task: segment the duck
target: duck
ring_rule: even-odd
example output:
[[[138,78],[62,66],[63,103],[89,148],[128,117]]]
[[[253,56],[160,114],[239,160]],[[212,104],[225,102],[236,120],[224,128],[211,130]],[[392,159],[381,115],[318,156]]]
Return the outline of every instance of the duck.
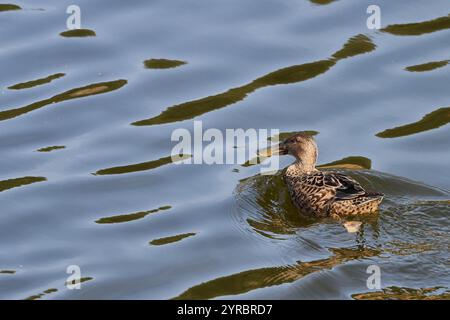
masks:
[[[345,174],[333,171],[320,171],[316,168],[316,164],[318,155],[318,148],[313,136],[303,133],[298,133],[286,139],[273,148],[272,154],[285,155],[290,155],[295,157],[296,161],[285,169],[283,170],[282,175],[284,181],[287,186],[292,201],[299,211],[305,214],[320,217],[330,217],[339,219],[344,216],[350,216],[359,215],[377,212],[380,204],[383,200],[384,194],[376,191],[370,191],[363,188],[357,181]]]

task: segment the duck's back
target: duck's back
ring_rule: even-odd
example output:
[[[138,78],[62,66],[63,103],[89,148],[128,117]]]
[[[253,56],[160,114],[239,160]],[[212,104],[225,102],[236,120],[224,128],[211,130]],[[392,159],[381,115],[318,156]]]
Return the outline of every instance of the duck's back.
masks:
[[[383,197],[382,193],[374,192],[368,192],[357,182],[351,178],[343,174],[329,171],[316,171],[305,173],[296,172],[288,168],[283,175],[291,196],[292,201],[295,205],[302,213],[319,216],[338,215],[352,215],[366,213],[370,213],[376,211]]]

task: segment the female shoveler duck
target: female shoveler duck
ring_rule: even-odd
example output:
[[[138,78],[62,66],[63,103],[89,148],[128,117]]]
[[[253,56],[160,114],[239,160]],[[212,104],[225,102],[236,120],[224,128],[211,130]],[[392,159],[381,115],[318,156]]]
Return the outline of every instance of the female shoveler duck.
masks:
[[[295,205],[301,212],[312,215],[323,217],[327,216],[336,217],[350,215],[354,215],[375,212],[383,198],[383,193],[366,191],[360,184],[351,178],[343,174],[330,171],[320,171],[315,168],[318,153],[317,146],[312,136],[301,133],[290,137],[280,143],[273,153],[282,155],[289,154],[296,158],[296,162],[289,166],[283,173],[284,180],[287,185],[292,200]]]

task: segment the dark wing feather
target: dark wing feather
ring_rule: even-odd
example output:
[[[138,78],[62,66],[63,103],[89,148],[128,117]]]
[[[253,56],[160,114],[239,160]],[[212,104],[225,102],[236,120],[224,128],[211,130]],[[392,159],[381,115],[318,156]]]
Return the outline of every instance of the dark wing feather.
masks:
[[[325,179],[330,181],[330,186],[333,186],[336,192],[335,200],[347,200],[357,198],[366,194],[366,192],[362,186],[358,182],[347,176],[343,174],[331,172],[328,172],[324,175],[328,177]]]
[[[308,187],[312,187],[319,188],[328,189],[335,194],[334,199],[337,200],[347,200],[356,198],[362,196],[366,194],[366,192],[363,188],[358,182],[347,176],[343,174],[335,172],[328,172],[330,171],[320,172],[321,171],[306,175],[301,178],[301,184]]]

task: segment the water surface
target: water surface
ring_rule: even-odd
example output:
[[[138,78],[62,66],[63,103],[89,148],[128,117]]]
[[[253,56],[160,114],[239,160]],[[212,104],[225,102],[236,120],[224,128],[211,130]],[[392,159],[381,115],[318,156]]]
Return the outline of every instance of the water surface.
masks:
[[[450,134],[450,67],[450,6],[448,0],[425,1],[295,0],[228,0],[78,1],[82,14],[82,30],[66,30],[66,9],[73,2],[44,0],[0,4],[0,154],[0,298],[5,299],[230,299],[330,299],[449,299],[449,294]],[[323,170],[343,170],[368,187],[387,194],[378,214],[355,218],[363,224],[358,232],[349,234],[342,222],[301,217],[292,205],[279,175],[261,177],[258,164],[212,165],[179,165],[170,159],[172,131],[181,127],[193,131],[193,120],[201,120],[206,128],[279,128],[282,138],[293,132],[306,131],[314,134],[319,146],[319,163]],[[367,6],[378,3],[382,13],[382,30],[366,29]],[[81,290],[67,290],[67,266],[81,267]],[[367,267],[372,264],[381,267],[381,289],[367,289]],[[281,158],[281,167],[287,166],[293,159]]]

